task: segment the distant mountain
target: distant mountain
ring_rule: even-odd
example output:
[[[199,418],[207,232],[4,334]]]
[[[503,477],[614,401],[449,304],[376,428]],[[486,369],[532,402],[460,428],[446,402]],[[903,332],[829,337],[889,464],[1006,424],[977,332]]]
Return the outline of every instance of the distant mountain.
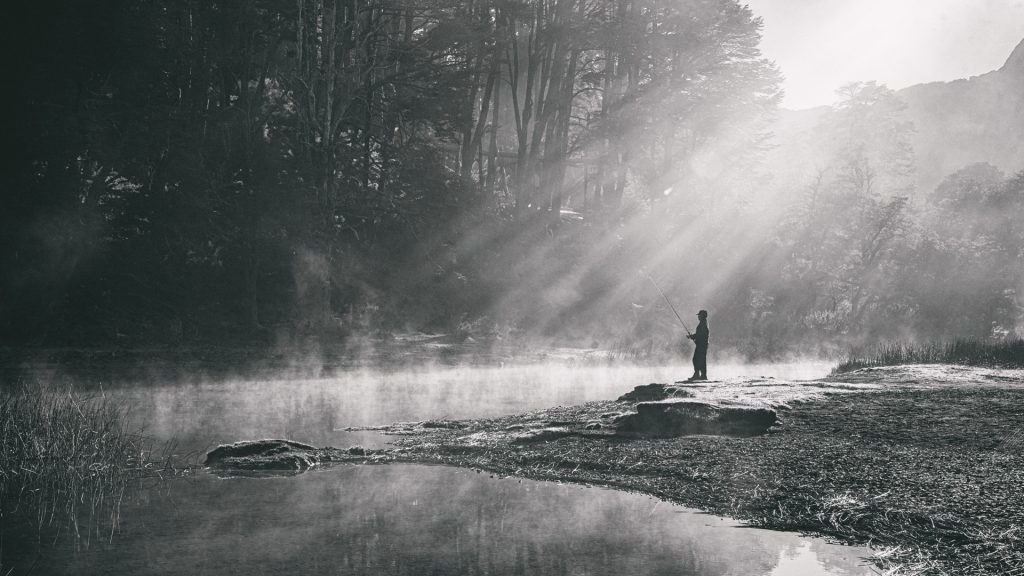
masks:
[[[1024,169],[1024,40],[1022,40],[1000,69],[976,77],[948,82],[937,82],[915,85],[896,92],[908,104],[907,117],[915,123],[916,134],[913,140],[917,166],[919,190],[928,193],[947,175],[971,163],[988,162],[1009,173]]]
[[[1000,69],[967,79],[919,84],[895,92],[907,105],[906,118],[913,122],[916,131],[912,139],[916,164],[916,182],[919,195],[927,195],[948,175],[967,165],[978,162],[988,162],[1011,174],[1024,169],[1024,40],[1022,40]],[[778,183],[807,181],[824,162],[814,136],[820,122],[827,117],[830,107],[823,106],[804,110],[781,110],[773,129],[777,148],[770,154],[769,163]]]

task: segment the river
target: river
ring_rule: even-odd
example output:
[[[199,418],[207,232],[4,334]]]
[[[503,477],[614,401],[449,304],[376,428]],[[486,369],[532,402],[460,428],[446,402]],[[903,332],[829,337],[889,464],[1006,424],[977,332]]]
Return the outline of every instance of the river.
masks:
[[[121,507],[118,529],[108,538],[77,549],[68,541],[47,546],[31,572],[61,574],[555,574],[640,574],[844,576],[873,574],[861,559],[871,551],[785,533],[740,527],[733,521],[703,514],[637,494],[565,484],[493,477],[470,470],[420,465],[342,466],[297,475],[220,478],[204,471],[178,480],[149,481]],[[131,418],[156,440],[177,439],[176,450],[182,460],[224,442],[268,437],[289,438],[317,445],[377,447],[388,439],[373,432],[345,432],[344,428],[414,420],[495,416],[551,406],[613,398],[641,383],[675,381],[686,375],[685,367],[605,367],[552,364],[502,367],[428,367],[393,370],[351,370],[316,379],[278,377],[208,381],[145,382],[102,389],[131,406]],[[825,375],[827,365],[720,366],[712,376],[773,376],[777,378],[807,378]]]

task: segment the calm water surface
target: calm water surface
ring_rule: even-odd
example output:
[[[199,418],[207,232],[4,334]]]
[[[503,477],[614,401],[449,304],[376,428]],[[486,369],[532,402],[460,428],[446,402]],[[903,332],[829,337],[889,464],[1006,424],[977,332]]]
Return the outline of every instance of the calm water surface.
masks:
[[[63,574],[483,574],[600,575],[653,574],[763,576],[839,576],[872,574],[860,561],[864,549],[837,546],[784,533],[737,527],[733,522],[683,509],[642,495],[595,488],[506,478],[498,479],[468,470],[435,466],[391,465],[383,466],[343,466],[296,476],[226,478],[204,474],[189,480],[166,482],[148,488],[137,502],[123,508],[120,534],[109,544],[96,542],[86,551],[56,550],[37,564],[38,573]]]
[[[59,543],[47,549],[31,572],[61,574],[630,574],[846,576],[874,574],[861,561],[868,549],[837,546],[791,534],[738,527],[734,522],[698,513],[640,495],[603,489],[487,476],[468,470],[432,466],[390,465],[386,466],[342,466],[294,476],[219,478],[204,472],[190,478],[151,483],[121,509],[120,528],[109,542],[94,542],[84,551]],[[614,398],[642,383],[675,381],[688,375],[686,368],[530,366],[346,372],[329,378],[182,382],[107,389],[104,393],[130,401],[132,416],[156,440],[176,438],[179,453],[201,453],[220,443],[267,437],[289,438],[319,445],[385,446],[387,438],[371,432],[344,432],[340,428],[429,419],[495,416],[551,406]],[[712,377],[771,376],[778,378],[814,378],[828,373],[827,365],[721,366]]]

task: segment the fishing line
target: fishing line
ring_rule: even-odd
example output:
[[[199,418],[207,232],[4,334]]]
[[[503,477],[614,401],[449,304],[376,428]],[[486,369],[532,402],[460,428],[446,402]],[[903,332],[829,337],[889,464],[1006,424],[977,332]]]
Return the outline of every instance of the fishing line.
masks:
[[[665,293],[650,275],[645,273],[645,275],[655,287],[662,296],[668,305],[682,325],[688,336],[692,334],[680,315],[671,302],[667,297]]]

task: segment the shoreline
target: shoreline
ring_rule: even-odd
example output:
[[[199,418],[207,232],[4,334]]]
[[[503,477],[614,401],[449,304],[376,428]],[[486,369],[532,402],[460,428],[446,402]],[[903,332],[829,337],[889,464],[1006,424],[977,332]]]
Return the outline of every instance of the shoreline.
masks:
[[[925,366],[872,369],[802,383],[746,382],[771,389],[777,384],[791,386],[801,393],[766,402],[777,408],[780,422],[764,434],[744,437],[689,435],[668,438],[622,437],[608,426],[593,426],[635,408],[635,403],[608,400],[489,419],[403,423],[374,428],[395,437],[393,450],[344,453],[340,461],[375,463],[402,462],[459,466],[505,476],[596,485],[642,493],[709,513],[731,517],[755,527],[798,532],[848,544],[869,545],[877,551],[869,561],[888,574],[1016,574],[1024,564],[1024,459],[1021,448],[1024,422],[1024,371]],[[718,396],[729,391],[727,382]]]

